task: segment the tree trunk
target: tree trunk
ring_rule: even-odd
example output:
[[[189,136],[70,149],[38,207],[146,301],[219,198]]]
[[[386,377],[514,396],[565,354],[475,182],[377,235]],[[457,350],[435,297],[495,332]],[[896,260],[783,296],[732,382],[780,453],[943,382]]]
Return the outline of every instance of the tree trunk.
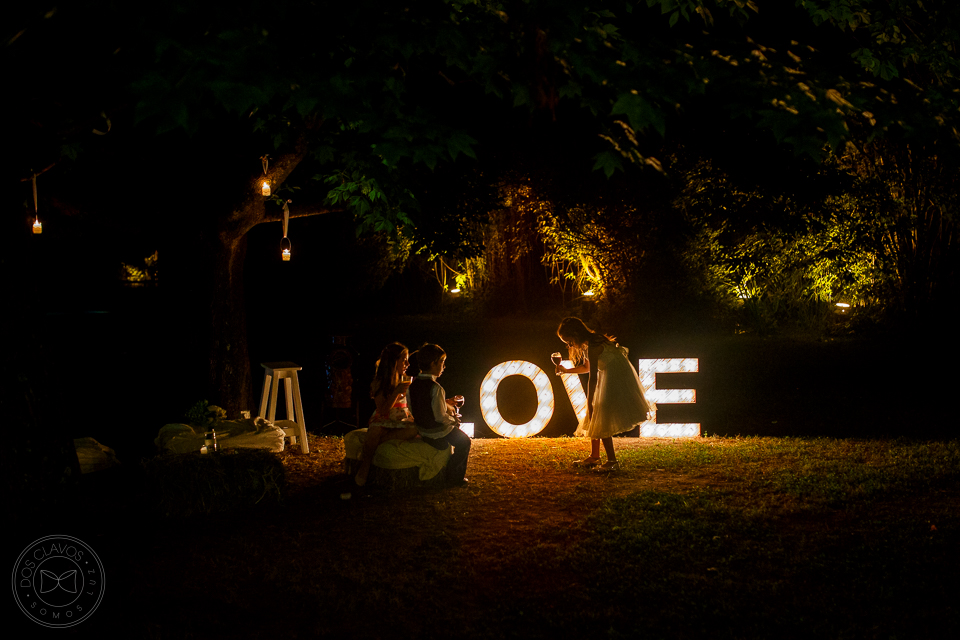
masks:
[[[209,397],[226,410],[229,417],[237,417],[242,409],[256,412],[258,399],[254,393],[247,335],[243,271],[247,245],[246,234],[256,225],[267,222],[281,222],[283,218],[281,209],[274,204],[267,206],[268,201],[260,193],[261,182],[266,179],[275,190],[281,185],[307,154],[308,147],[305,133],[293,149],[272,162],[266,175],[259,174],[250,177],[238,205],[227,214],[218,219],[215,232],[204,241],[213,263],[204,270],[213,276],[208,284],[210,323],[207,379]],[[342,211],[345,209],[298,203],[294,217],[304,217]]]
[[[208,362],[208,383],[212,392],[213,403],[223,407],[231,418],[238,416],[241,410],[254,410],[253,401],[251,367],[247,342],[246,313],[243,280],[243,268],[247,244],[246,233],[238,237],[219,237],[213,257],[213,287],[210,302],[210,348]]]

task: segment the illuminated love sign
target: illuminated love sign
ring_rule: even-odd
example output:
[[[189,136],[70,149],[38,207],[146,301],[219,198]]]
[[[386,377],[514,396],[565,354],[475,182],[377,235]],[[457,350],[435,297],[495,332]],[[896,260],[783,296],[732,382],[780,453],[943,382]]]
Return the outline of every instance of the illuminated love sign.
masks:
[[[527,437],[537,434],[546,426],[553,414],[554,408],[554,395],[549,378],[538,366],[526,361],[515,360],[499,364],[489,371],[481,383],[480,404],[482,415],[485,421],[494,432],[505,437]],[[527,378],[533,382],[537,395],[537,409],[533,418],[525,424],[515,424],[508,422],[501,416],[497,403],[496,391],[501,381],[510,375],[520,375]]]
[[[555,405],[555,398],[549,378],[540,367],[530,362],[515,360],[502,363],[492,368],[482,381],[480,392],[480,406],[483,419],[494,432],[505,437],[530,437],[542,431],[552,417]],[[674,389],[660,390],[656,388],[656,373],[698,372],[698,358],[674,358],[670,359],[642,359],[637,363],[642,388],[648,400],[656,404],[696,403],[696,389]],[[528,378],[534,385],[537,395],[537,409],[533,418],[524,424],[514,424],[505,420],[500,413],[497,404],[497,390],[501,381],[510,375],[518,375]],[[678,423],[658,424],[655,419],[643,422],[640,427],[640,437],[697,437],[700,433],[700,423]],[[586,416],[586,395],[577,374],[561,374],[561,379],[578,421],[582,422]],[[562,365],[568,368],[573,367],[571,362],[563,360]]]
[[[656,373],[699,372],[699,362],[697,358],[672,358],[670,359],[639,359],[638,364],[638,374],[647,400],[656,404],[681,404],[696,403],[696,389],[672,389],[660,390],[656,388]],[[640,431],[641,437],[698,437],[700,433],[700,423],[671,423],[659,424],[654,420],[648,420],[641,424]]]

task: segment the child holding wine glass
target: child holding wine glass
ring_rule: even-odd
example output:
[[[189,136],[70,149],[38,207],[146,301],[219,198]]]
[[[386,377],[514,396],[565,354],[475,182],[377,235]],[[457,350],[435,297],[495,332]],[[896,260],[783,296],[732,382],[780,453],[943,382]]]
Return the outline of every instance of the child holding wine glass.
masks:
[[[384,347],[376,364],[376,373],[371,386],[371,396],[375,401],[376,409],[369,422],[362,452],[360,466],[355,477],[356,486],[365,486],[374,455],[379,445],[388,440],[395,439],[407,440],[416,437],[418,433],[411,413],[408,409],[405,395],[411,383],[411,377],[404,375],[409,363],[407,346],[395,342]]]
[[[647,419],[655,410],[655,406],[646,400],[637,372],[627,359],[625,348],[619,346],[612,337],[600,334],[587,327],[580,318],[568,317],[561,321],[556,334],[568,347],[571,361],[576,364],[572,368],[563,367],[555,359],[556,373],[576,374],[589,373],[587,396],[587,413],[574,435],[591,437],[591,455],[575,464],[579,466],[598,466],[601,471],[615,471],[620,469],[613,444],[612,436],[630,430]],[[607,458],[606,462],[600,466],[600,446],[602,442]],[[560,354],[554,352],[552,359]]]
[[[414,379],[409,389],[410,407],[422,440],[437,449],[444,449],[453,446],[453,453],[447,465],[447,483],[456,486],[462,486],[469,483],[465,476],[471,441],[470,437],[459,429],[459,414],[455,412],[455,406],[462,406],[462,395],[447,401],[444,390],[436,381],[445,369],[446,354],[442,348],[434,344],[426,344],[410,356],[412,363],[420,372]],[[460,399],[459,405],[455,402]]]

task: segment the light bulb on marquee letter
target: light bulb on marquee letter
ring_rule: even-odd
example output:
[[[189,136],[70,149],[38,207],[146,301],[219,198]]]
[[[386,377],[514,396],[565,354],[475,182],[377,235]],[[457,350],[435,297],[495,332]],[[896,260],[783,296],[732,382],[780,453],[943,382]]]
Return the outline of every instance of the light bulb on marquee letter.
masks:
[[[535,435],[544,429],[552,417],[554,409],[554,396],[550,380],[543,370],[529,362],[516,360],[502,363],[490,370],[481,383],[480,398],[481,413],[488,426],[497,434],[506,437],[527,437]],[[526,423],[518,425],[508,422],[501,416],[497,404],[497,389],[502,379],[512,375],[519,375],[527,378],[533,382],[537,395],[537,409],[533,418]]]
[[[531,437],[544,429],[553,415],[555,400],[549,377],[538,366],[526,361],[515,360],[502,363],[490,370],[481,383],[480,396],[480,407],[483,418],[494,432],[505,437]],[[638,363],[639,378],[647,399],[656,404],[673,404],[696,403],[696,389],[667,389],[661,390],[656,388],[656,374],[663,373],[699,372],[699,362],[698,358],[673,358],[669,359],[641,359]],[[501,381],[510,375],[519,375],[527,378],[533,382],[537,395],[538,406],[534,416],[529,422],[519,425],[508,422],[501,416],[497,403],[497,390]],[[640,437],[698,437],[700,433],[700,423],[676,423],[658,424],[655,418],[641,423]],[[562,374],[561,379],[579,423],[585,419],[587,399],[578,374]],[[569,368],[573,366],[570,361],[562,361],[562,366]]]
[[[587,399],[581,383],[578,374],[561,374],[561,379],[579,423],[582,423],[586,417],[586,413]],[[560,363],[564,368],[572,368],[574,365],[571,361],[565,360]]]
[[[668,359],[639,359],[638,364],[638,372],[646,398],[656,404],[683,404],[696,403],[696,389],[668,389],[660,390],[656,388],[656,374],[664,373],[699,372],[699,362],[698,358],[672,358]],[[700,423],[658,423],[654,420],[648,420],[641,424],[640,437],[698,437],[700,433]]]

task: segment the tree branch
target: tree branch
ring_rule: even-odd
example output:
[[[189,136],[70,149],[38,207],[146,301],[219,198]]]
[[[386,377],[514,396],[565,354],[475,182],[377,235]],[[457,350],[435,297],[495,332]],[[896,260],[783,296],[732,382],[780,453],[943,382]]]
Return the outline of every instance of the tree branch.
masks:
[[[51,169],[58,163],[56,161],[45,168],[38,172],[32,173],[30,177],[23,178],[19,181],[24,182],[33,180],[33,178],[37,177],[42,174]]]
[[[222,241],[228,243],[242,237],[255,226],[261,223],[282,220],[282,214],[267,213],[266,200],[261,194],[262,182],[268,181],[272,190],[276,190],[289,176],[307,155],[309,150],[308,134],[323,124],[322,120],[309,123],[307,127],[301,131],[292,149],[284,153],[270,163],[266,173],[251,174],[244,197],[229,214],[221,218],[218,224],[218,232]],[[304,210],[292,213],[292,217],[302,217],[342,210],[320,207],[309,207]]]
[[[291,208],[290,214],[289,218],[300,218],[326,214],[331,213],[340,213],[348,210],[344,207],[309,206],[305,208],[301,207]],[[282,211],[278,214],[264,215],[261,223],[278,222],[283,222],[283,216]],[[295,205],[297,203],[290,203]]]

